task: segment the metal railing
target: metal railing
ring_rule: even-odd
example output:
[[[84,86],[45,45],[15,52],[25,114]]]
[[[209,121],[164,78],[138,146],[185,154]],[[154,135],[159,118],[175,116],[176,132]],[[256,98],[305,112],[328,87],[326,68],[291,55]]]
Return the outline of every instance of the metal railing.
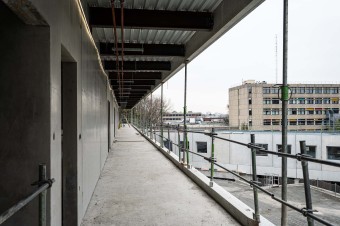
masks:
[[[47,190],[52,187],[52,183],[53,184],[55,180],[53,178],[51,179],[47,179],[46,176],[46,165],[44,164],[40,164],[39,167],[39,181],[37,181],[31,184],[33,186],[38,186],[38,189],[26,197],[22,199],[11,207],[5,211],[0,215],[0,225],[2,224],[20,210],[28,204],[38,196],[39,196],[39,226],[46,226],[47,224]]]
[[[182,128],[180,125],[174,127],[169,125],[170,126],[165,126],[168,130],[168,137],[156,134],[156,128],[152,129],[144,127],[142,131],[146,131],[144,135],[148,135],[148,131],[152,131],[149,136],[152,140],[156,140],[156,136],[160,137],[163,142],[163,138],[168,142],[168,146],[173,144],[179,148],[178,161],[190,168],[188,161],[189,153],[202,157],[205,160],[211,163],[210,172],[211,170],[210,181],[210,186],[213,187],[213,180],[214,166],[217,166],[243,181],[253,187],[255,212],[253,218],[253,219],[260,223],[260,216],[257,190],[259,190],[269,196],[274,200],[300,213],[307,218],[308,226],[314,226],[314,220],[326,225],[332,226],[333,224],[313,214],[314,211],[312,207],[311,190],[311,185],[309,177],[308,162],[318,163],[331,166],[340,167],[340,163],[336,162],[319,159],[316,159],[306,154],[306,145],[305,141],[300,141],[300,151],[302,152],[295,155],[291,154],[271,151],[259,146],[255,146],[255,135],[251,133],[251,143],[245,143],[217,136],[218,135],[212,127],[211,132],[206,132],[190,130]],[[256,168],[256,151],[283,157],[282,156],[300,161],[302,166],[303,178],[305,195],[306,207],[301,209],[288,202],[276,197],[274,194],[261,187],[259,181],[257,181]],[[251,151],[252,167],[252,180],[249,180],[243,177],[231,170],[225,167],[217,161],[214,155],[214,139],[218,139],[247,147]],[[202,134],[211,137],[211,156],[207,157],[198,153],[192,151],[180,144],[180,132],[184,133],[193,133]],[[179,144],[177,144],[171,141],[169,129],[177,131]],[[188,157],[181,160],[181,152]],[[160,125],[161,131],[164,125]],[[170,147],[168,151],[170,154]]]

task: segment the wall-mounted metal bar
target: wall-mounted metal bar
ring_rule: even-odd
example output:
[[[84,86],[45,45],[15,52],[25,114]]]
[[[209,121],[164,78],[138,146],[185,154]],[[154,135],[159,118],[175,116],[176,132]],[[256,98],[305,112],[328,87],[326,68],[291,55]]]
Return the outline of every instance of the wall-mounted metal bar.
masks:
[[[46,165],[44,164],[40,164],[39,167],[39,181],[36,182],[31,185],[39,185],[38,189],[28,196],[18,202],[11,207],[0,215],[0,224],[4,223],[7,220],[16,213],[28,204],[35,198],[39,195],[39,226],[46,226],[46,210],[47,212],[46,205],[46,190],[50,188],[54,182],[56,180],[52,179],[46,179]]]

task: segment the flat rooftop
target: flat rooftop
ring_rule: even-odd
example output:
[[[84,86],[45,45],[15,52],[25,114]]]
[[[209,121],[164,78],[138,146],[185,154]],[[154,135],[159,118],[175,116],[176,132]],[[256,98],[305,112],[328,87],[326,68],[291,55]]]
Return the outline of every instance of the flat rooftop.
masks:
[[[317,211],[314,214],[327,221],[335,225],[340,225],[340,197],[335,197],[335,196],[316,189],[312,189],[311,192],[312,195],[313,209]],[[272,199],[267,195],[260,191],[258,191],[258,195],[260,211],[260,214],[276,225],[281,225],[281,204]],[[248,185],[238,181],[234,182],[230,181],[216,179],[215,181],[233,195],[252,208],[254,208],[253,195],[253,189]],[[288,202],[301,209],[305,207],[305,197],[303,184],[293,184],[288,186]],[[307,225],[307,219],[303,215],[288,207],[288,226],[296,226]],[[268,191],[276,195],[276,197],[281,198],[281,187],[268,187]],[[315,221],[315,225],[324,225]]]
[[[191,180],[133,128],[126,126],[118,130],[115,144],[110,152],[82,223],[82,226],[102,225],[198,225],[240,225],[236,220]]]

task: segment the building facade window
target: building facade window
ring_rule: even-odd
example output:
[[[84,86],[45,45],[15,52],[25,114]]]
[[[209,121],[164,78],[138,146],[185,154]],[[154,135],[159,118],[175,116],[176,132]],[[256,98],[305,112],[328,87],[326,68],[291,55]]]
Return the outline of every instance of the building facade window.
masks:
[[[266,149],[264,150],[268,150],[268,144],[256,143],[253,145]],[[268,153],[260,152],[257,148],[256,150],[256,156],[268,156]]]
[[[298,104],[305,104],[305,98],[298,98]]]
[[[306,154],[312,156],[310,157],[316,158],[316,147],[318,146],[314,146],[308,145],[306,147]]]
[[[313,94],[314,88],[312,87],[306,87],[305,89],[305,93],[308,94]]]
[[[278,94],[279,92],[279,88],[271,88],[271,94]]]
[[[265,108],[264,110],[263,108],[263,115],[271,115],[271,109],[269,109]]]
[[[180,141],[180,144],[179,145],[182,151],[183,151],[184,145],[184,141]],[[188,140],[188,150],[190,147],[190,143]]]
[[[305,88],[303,87],[298,87],[297,89],[297,93],[300,94],[304,94],[305,92]]]
[[[316,98],[315,100],[315,104],[322,104],[322,98]]]
[[[272,111],[272,115],[279,115],[279,111],[280,112],[278,108],[273,108]]]
[[[197,153],[207,153],[207,142],[196,142],[197,148]]]
[[[314,125],[314,119],[307,119],[307,125]]]
[[[172,144],[172,142],[168,140],[164,140],[164,145],[168,150],[173,151]]]
[[[277,151],[282,153],[282,146],[283,145],[279,144],[277,146]],[[291,146],[289,143],[287,146],[287,153],[290,154],[291,154]],[[280,155],[279,157],[281,157]]]
[[[289,100],[289,104],[297,104],[297,99],[295,98],[293,98]]]
[[[298,125],[305,125],[306,124],[306,120],[304,119],[298,119]]]
[[[270,87],[264,87],[263,90],[263,94],[270,94]]]
[[[331,92],[331,88],[327,87],[325,88],[323,88],[323,94],[330,94]]]
[[[289,108],[288,110],[288,114],[291,115],[297,115],[297,108]]]
[[[323,98],[323,104],[330,104],[330,98]]]
[[[305,109],[303,108],[299,108],[298,111],[298,115],[305,115]]]
[[[309,104],[314,104],[314,99],[312,98],[307,98],[307,99],[306,103]]]
[[[289,120],[289,125],[297,125],[297,121],[298,120],[293,119]]]
[[[264,98],[263,100],[263,104],[271,104],[271,99],[269,98]]]
[[[322,94],[322,87],[318,87],[314,88],[314,93],[317,94]]]
[[[327,146],[327,158],[331,160],[340,160],[340,147],[338,146]]]
[[[268,126],[266,125],[271,125],[271,120],[269,119],[264,119],[263,121],[263,125]]]
[[[280,104],[280,100],[278,99],[272,99],[272,104]]]

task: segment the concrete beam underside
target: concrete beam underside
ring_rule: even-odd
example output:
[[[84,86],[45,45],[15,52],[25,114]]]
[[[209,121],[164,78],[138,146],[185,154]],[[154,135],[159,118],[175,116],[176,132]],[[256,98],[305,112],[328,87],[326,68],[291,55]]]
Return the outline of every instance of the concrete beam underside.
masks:
[[[218,204],[214,201],[184,174],[169,161],[151,144],[141,136],[132,128],[125,126],[118,131],[117,141],[109,155],[84,218],[82,224],[83,226],[92,225],[240,225],[237,221]]]

